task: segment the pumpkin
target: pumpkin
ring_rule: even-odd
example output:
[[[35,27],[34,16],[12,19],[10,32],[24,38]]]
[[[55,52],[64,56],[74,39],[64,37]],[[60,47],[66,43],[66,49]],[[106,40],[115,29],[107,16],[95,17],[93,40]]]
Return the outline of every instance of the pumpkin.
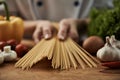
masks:
[[[11,39],[15,39],[18,43],[19,42],[22,40],[24,32],[24,25],[23,21],[20,17],[10,16],[9,15],[8,8],[7,10],[7,5],[4,1],[0,1],[0,4],[4,4],[6,12],[6,17],[0,16],[0,41],[6,41]]]

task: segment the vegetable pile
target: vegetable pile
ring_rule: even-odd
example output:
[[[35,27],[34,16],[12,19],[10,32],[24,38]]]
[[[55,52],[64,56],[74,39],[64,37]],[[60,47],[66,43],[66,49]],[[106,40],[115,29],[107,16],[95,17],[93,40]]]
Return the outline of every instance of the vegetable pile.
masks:
[[[21,58],[22,57],[27,53],[29,49],[28,48],[28,47],[22,44],[17,42],[17,40],[13,39],[11,39],[7,41],[0,41],[0,50],[3,51],[4,51],[4,47],[9,46],[10,46],[11,50],[13,50],[17,53],[17,57]]]
[[[101,59],[99,60],[102,61],[106,61],[104,62],[113,61],[120,61],[120,47],[119,49],[120,45],[120,41],[116,40],[114,35],[110,36],[112,37],[107,36],[106,39],[106,44],[103,46],[105,47],[103,47],[97,51],[97,58]],[[118,44],[119,44],[119,45],[118,46]]]
[[[120,33],[120,0],[115,0],[113,1],[114,7],[113,9],[106,9],[98,10],[94,8],[91,12],[90,15],[90,19],[91,19],[90,23],[88,27],[88,33],[91,37],[91,35],[96,35],[102,37],[104,40],[106,36],[108,36],[115,35],[117,39],[119,39],[120,41],[120,35],[119,37]]]

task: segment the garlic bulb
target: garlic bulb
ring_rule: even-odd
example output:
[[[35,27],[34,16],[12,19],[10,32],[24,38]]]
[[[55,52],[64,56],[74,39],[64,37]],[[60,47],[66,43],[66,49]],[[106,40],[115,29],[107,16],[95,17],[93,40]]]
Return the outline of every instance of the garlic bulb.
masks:
[[[2,53],[1,55],[2,51],[0,49],[0,63],[1,65],[4,61],[4,57]]]
[[[117,40],[113,34],[110,39],[110,44],[111,42],[112,46],[114,46],[120,49],[120,41]]]
[[[4,56],[4,61],[11,61],[16,59],[17,57],[17,55],[15,51],[11,50],[11,46],[6,46],[5,45],[4,50],[2,53]]]
[[[106,44],[103,46],[105,47],[103,47],[97,51],[97,58],[98,58],[102,61],[115,61],[120,60],[120,50],[117,48],[112,46],[109,40],[109,37],[106,37]]]

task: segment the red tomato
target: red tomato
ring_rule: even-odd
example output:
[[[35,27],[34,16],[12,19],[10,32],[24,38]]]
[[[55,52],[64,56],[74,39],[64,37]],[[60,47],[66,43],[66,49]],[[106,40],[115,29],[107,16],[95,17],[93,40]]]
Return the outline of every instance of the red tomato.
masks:
[[[18,44],[15,49],[16,52],[18,57],[22,57],[28,52],[28,48],[24,45],[22,44]]]

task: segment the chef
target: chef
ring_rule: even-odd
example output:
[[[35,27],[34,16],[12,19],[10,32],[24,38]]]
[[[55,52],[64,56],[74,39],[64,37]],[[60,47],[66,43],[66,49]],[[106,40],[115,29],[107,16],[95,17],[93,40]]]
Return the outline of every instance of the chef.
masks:
[[[48,39],[52,37],[53,28],[53,24],[52,26],[51,21],[59,22],[59,26],[58,37],[60,39],[65,40],[67,36],[69,36],[78,43],[79,37],[76,27],[71,26],[72,24],[70,23],[79,23],[83,22],[86,23],[89,21],[85,18],[88,18],[88,15],[92,7],[100,8],[105,7],[111,8],[113,7],[112,0],[6,0],[7,3],[9,7],[9,12],[10,10],[11,15],[15,15],[20,16],[25,20],[25,33],[31,35],[33,35],[33,38],[36,43],[42,38]],[[0,13],[2,13],[2,6],[0,6]]]

